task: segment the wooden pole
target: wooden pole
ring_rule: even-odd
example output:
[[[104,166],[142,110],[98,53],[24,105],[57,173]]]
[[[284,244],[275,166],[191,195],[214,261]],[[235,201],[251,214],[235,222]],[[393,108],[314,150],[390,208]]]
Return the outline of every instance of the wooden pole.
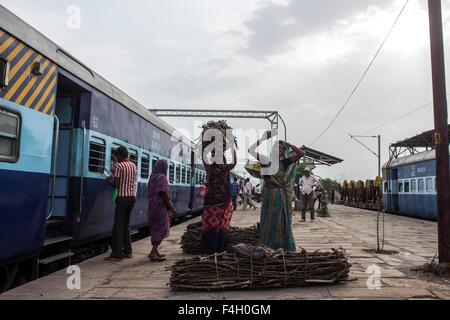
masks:
[[[436,178],[437,194],[438,228],[439,263],[450,263],[450,182],[449,163],[448,126],[445,69],[442,19],[441,0],[428,0],[431,47],[432,70],[435,130],[434,137],[434,142],[436,149]]]

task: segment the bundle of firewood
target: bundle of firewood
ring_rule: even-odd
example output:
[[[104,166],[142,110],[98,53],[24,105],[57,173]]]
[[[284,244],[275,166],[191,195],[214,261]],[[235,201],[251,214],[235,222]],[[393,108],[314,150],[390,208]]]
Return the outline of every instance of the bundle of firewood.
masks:
[[[216,130],[221,133],[222,142],[228,150],[234,143],[237,147],[237,138],[233,135],[232,131],[232,127],[229,126],[225,120],[221,120],[217,121],[210,121],[202,126],[202,132],[200,144],[196,147],[203,151],[211,142],[209,138],[215,139],[217,134],[215,131]],[[206,135],[209,130],[214,130],[209,133],[211,136],[206,137]]]
[[[271,288],[301,287],[322,284],[336,284],[343,281],[347,281],[351,266],[348,262],[348,258],[344,249],[333,249],[328,252],[320,252],[308,253],[304,250],[298,253],[280,251],[274,251],[260,247],[241,245],[248,248],[245,253],[234,248],[233,252],[226,252],[205,257],[200,257],[178,261],[171,268],[170,287],[174,290],[204,290],[209,291],[232,290],[245,290]]]
[[[183,235],[181,239],[181,247],[184,252],[190,254],[200,254],[200,243],[202,228],[202,221],[189,225],[188,226],[186,231]],[[255,227],[245,228],[241,228],[231,227],[228,236],[228,247],[230,248],[236,244],[245,243],[253,245],[257,245],[260,240],[258,231]]]

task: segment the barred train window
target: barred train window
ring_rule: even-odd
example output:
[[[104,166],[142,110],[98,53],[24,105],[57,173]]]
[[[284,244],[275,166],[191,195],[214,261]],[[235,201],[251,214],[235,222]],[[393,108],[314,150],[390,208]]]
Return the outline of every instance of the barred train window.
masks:
[[[177,163],[176,170],[176,183],[181,183],[181,166],[178,164]]]
[[[190,184],[192,183],[191,178],[192,180],[191,168],[187,168],[187,183]]]
[[[398,184],[398,191],[399,193],[403,193],[403,181],[400,181]]]
[[[406,180],[404,183],[404,191],[405,193],[409,193],[410,191],[410,184],[409,180]]]
[[[426,192],[428,193],[432,193],[434,191],[433,188],[433,182],[432,178],[427,178],[426,181]]]
[[[138,164],[138,152],[136,150],[132,149],[129,150],[130,157],[130,161],[133,162],[136,166],[137,168]]]
[[[186,171],[188,169],[184,166],[182,168],[182,177],[181,182],[182,184],[186,184]]]
[[[411,192],[413,193],[417,192],[417,179],[412,179],[411,182]]]
[[[174,183],[175,179],[175,166],[173,162],[170,162],[169,169],[169,183],[172,184]]]
[[[89,171],[95,173],[103,173],[105,166],[105,164],[106,144],[104,140],[98,138],[92,137],[90,142],[89,163]]]
[[[147,154],[143,153],[142,155],[141,164],[141,178],[144,179],[148,179],[150,175],[150,156]]]
[[[155,165],[159,160],[157,157],[153,157],[152,164],[152,168],[151,166],[152,170]]]
[[[0,162],[17,162],[19,155],[20,126],[20,115],[6,111],[0,109]]]
[[[115,164],[114,160],[115,153],[119,147],[121,147],[121,145],[114,143],[111,149],[111,169],[114,170],[116,165],[116,162]]]
[[[418,191],[419,193],[423,193],[425,190],[424,179],[418,179]]]

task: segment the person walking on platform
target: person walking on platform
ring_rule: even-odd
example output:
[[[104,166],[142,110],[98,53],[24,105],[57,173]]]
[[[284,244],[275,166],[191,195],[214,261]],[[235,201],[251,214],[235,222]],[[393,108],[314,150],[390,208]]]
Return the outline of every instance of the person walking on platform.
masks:
[[[271,154],[269,159],[263,155],[259,154],[256,149],[263,141],[271,138],[271,132],[266,132],[268,133],[249,149],[250,154],[256,158],[265,167],[271,167],[278,160],[278,171],[271,175],[263,175],[264,183],[262,194],[262,201],[260,225],[260,238],[262,244],[274,250],[281,249],[291,252],[295,252],[296,248],[292,228],[292,201],[293,187],[296,173],[297,163],[305,154],[300,148],[283,141],[277,142]]]
[[[252,199],[252,193],[253,187],[251,183],[249,178],[247,178],[244,184],[243,189],[244,202],[243,206],[243,210],[246,211],[248,205],[255,210],[257,209],[257,208]]]
[[[201,255],[208,255],[225,251],[227,246],[227,237],[229,230],[233,212],[233,206],[230,189],[230,171],[235,168],[237,161],[237,155],[236,150],[233,145],[233,164],[227,164],[225,157],[217,162],[216,160],[210,161],[205,154],[203,160],[207,176],[207,192],[205,196],[202,220],[201,251]],[[215,158],[215,149],[211,154],[212,158]],[[224,145],[223,155],[227,148]],[[204,149],[201,153],[204,154]]]
[[[115,217],[112,235],[112,241],[111,246],[112,252],[110,257],[106,258],[107,261],[118,262],[125,258],[132,258],[132,248],[130,230],[130,217],[136,202],[137,166],[129,160],[129,153],[126,147],[120,147],[116,150],[115,154],[118,163],[115,169],[114,177],[109,179],[114,179],[114,183],[118,190],[118,196],[116,200]]]
[[[333,187],[330,192],[331,204],[334,204],[335,201],[336,189]]]
[[[310,212],[310,217],[311,221],[315,221],[314,204],[314,194],[315,196],[314,187],[319,184],[319,179],[312,175],[310,169],[306,167],[304,174],[300,180],[300,184],[302,188],[302,222],[306,222],[306,212],[309,208]]]
[[[165,260],[165,256],[160,253],[158,249],[163,240],[169,237],[170,227],[170,213],[176,214],[176,210],[172,202],[172,198],[167,178],[167,174],[168,166],[166,160],[159,160],[154,165],[148,185],[148,222],[151,235],[151,239],[152,249],[148,257],[149,257],[150,261],[159,262]]]
[[[238,178],[234,176],[234,180],[230,187],[231,189],[231,195],[234,211],[238,210],[237,209],[237,199],[239,195],[239,192],[240,186],[238,182]]]

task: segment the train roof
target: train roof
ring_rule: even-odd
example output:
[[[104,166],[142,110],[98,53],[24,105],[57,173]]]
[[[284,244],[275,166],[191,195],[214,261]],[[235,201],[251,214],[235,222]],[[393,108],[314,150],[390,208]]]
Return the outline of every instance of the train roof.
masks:
[[[178,140],[182,141],[193,148],[195,147],[193,142],[168,124],[159,118],[138,102],[130,97],[84,64],[78,60],[69,53],[31,26],[4,7],[0,4],[0,28],[14,36],[58,65],[80,79],[130,110],[169,134],[173,135]]]
[[[417,163],[425,161],[434,160],[435,158],[435,150],[430,150],[418,153],[408,156],[403,157],[389,161],[383,166],[383,169],[393,168],[405,165]]]

